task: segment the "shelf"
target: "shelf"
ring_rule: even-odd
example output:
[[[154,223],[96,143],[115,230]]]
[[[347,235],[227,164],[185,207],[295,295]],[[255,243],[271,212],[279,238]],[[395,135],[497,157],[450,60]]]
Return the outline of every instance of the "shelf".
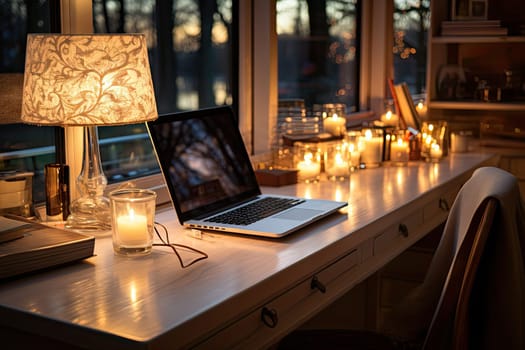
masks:
[[[468,110],[491,111],[525,111],[525,103],[515,102],[486,102],[464,101],[437,101],[433,100],[435,101],[430,101],[428,107],[436,109],[446,109],[450,110],[454,109],[461,110]]]
[[[467,43],[479,44],[488,43],[502,44],[507,43],[525,43],[525,36],[433,36],[432,39],[432,43],[442,44]]]

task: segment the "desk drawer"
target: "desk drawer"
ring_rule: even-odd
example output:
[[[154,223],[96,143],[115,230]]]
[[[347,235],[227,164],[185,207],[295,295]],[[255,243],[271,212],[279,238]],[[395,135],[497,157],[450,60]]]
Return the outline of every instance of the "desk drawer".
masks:
[[[423,211],[419,209],[404,217],[395,224],[389,227],[379,235],[374,238],[373,251],[374,256],[383,254],[384,252],[391,251],[395,246],[404,244],[407,239],[412,236],[423,223]]]
[[[340,294],[341,285],[349,286],[348,279],[353,272],[353,268],[360,263],[360,250],[356,249],[308,278],[244,317],[222,330],[206,341],[198,345],[198,348],[215,349],[224,349],[252,347],[257,348],[257,344],[267,346],[272,344],[262,344],[273,339],[275,341],[305,321],[315,313],[314,311],[331,302]],[[318,282],[317,288],[312,281],[315,277]]]
[[[425,222],[430,220],[436,217],[436,216],[445,214],[447,216],[450,209],[461,187],[462,186],[457,185],[446,189],[440,197],[424,206],[423,211],[424,213],[423,218]]]

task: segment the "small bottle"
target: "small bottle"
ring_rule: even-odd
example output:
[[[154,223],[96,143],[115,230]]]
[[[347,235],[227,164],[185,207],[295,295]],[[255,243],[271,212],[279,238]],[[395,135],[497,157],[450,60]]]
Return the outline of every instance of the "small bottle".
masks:
[[[46,202],[46,216],[48,221],[62,221],[66,220],[69,213],[69,165],[53,163],[45,165],[45,180]]]

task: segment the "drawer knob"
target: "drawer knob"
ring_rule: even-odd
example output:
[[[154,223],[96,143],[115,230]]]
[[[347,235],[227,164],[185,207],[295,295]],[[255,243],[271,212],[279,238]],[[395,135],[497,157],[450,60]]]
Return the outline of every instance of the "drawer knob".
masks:
[[[264,324],[270,328],[274,328],[277,326],[278,322],[278,315],[276,310],[275,309],[271,309],[266,306],[262,308],[261,313],[261,319]]]
[[[326,293],[326,286],[321,282],[319,280],[317,276],[313,276],[312,280],[311,281],[311,289],[317,289],[322,293]]]
[[[404,224],[400,223],[398,229],[399,233],[404,237],[408,237],[409,236],[408,227]]]
[[[443,210],[448,212],[450,209],[450,207],[447,200],[443,198],[440,198],[439,201],[439,208]]]

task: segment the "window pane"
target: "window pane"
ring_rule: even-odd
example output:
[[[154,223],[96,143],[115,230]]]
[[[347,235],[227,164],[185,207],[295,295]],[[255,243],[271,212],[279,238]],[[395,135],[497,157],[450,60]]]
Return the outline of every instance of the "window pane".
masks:
[[[358,82],[358,24],[359,0],[277,0],[277,23],[279,66],[279,99],[303,99],[307,107],[317,104],[328,103],[345,103],[349,112],[357,110]]]
[[[430,23],[430,0],[394,0],[394,45],[393,49],[394,59],[394,82],[397,84],[405,81],[413,95],[425,94],[426,76],[427,50],[427,34]]]
[[[149,57],[159,114],[202,108],[234,103],[234,77],[233,63],[234,31],[232,27],[233,9],[231,0],[202,1],[192,0],[182,1],[112,0],[101,0],[93,2],[94,28],[97,33],[139,32],[145,33],[149,47]],[[109,181],[119,181],[159,171],[144,125],[131,125],[119,127],[99,127],[101,154],[104,170]]]
[[[1,108],[6,108],[7,104],[16,103],[21,104],[22,75],[24,70],[26,42],[27,33],[50,32],[57,32],[59,28],[55,24],[58,17],[58,7],[51,5],[52,1],[24,1],[0,0],[0,21],[2,29],[0,39],[0,83],[4,89],[20,89],[20,100],[2,100]],[[17,170],[33,172],[33,202],[43,202],[45,198],[43,169],[45,164],[55,162],[55,131],[61,132],[60,128],[50,127],[38,127],[19,123],[13,124],[0,125],[0,172]],[[16,115],[6,115],[5,118],[12,121],[19,118],[19,107],[9,107],[10,110],[17,110]],[[20,75],[15,79],[11,78],[13,73]],[[4,124],[5,120],[0,120],[0,124]]]

